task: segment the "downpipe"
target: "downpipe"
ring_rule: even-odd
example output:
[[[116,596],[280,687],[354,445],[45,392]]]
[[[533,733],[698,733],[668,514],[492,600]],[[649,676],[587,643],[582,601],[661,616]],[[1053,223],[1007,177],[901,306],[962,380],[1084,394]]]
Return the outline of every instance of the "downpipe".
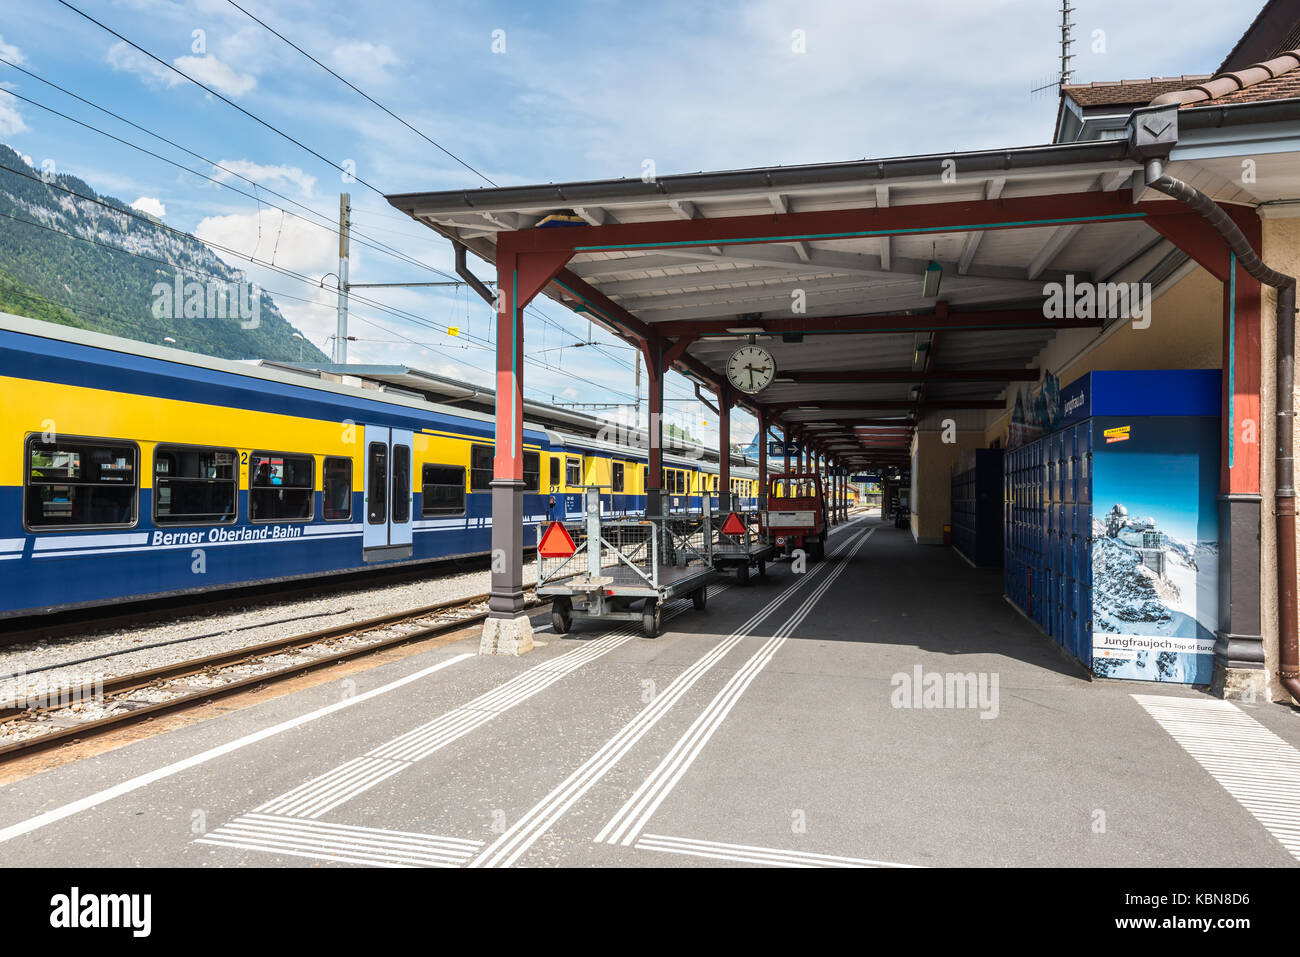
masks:
[[[1199,214],[1221,235],[1243,269],[1260,282],[1276,289],[1276,390],[1275,515],[1276,523],[1279,648],[1279,681],[1296,703],[1300,703],[1300,633],[1297,620],[1296,516],[1294,478],[1294,418],[1295,312],[1296,279],[1266,266],[1235,222],[1207,195],[1188,184],[1164,172],[1162,159],[1153,157],[1144,160],[1144,184],[1175,199]]]
[[[496,297],[481,280],[470,271],[467,265],[466,246],[457,240],[452,240],[455,257],[455,274],[464,281],[485,301],[492,306],[495,311],[497,307]]]

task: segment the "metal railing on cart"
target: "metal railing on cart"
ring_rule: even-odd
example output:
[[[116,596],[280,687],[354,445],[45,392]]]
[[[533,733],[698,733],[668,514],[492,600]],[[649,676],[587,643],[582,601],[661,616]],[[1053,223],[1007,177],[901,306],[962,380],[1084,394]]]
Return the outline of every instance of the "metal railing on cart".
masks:
[[[561,522],[575,549],[568,555],[543,554],[542,543],[552,526],[538,526],[537,595],[552,597],[553,625],[560,634],[568,631],[573,617],[642,620],[647,633],[657,634],[661,605],[684,594],[693,595],[697,607],[704,608],[705,590],[716,575],[713,564],[714,532],[710,513],[678,513],[632,517],[601,517],[599,487],[587,488],[585,520]]]

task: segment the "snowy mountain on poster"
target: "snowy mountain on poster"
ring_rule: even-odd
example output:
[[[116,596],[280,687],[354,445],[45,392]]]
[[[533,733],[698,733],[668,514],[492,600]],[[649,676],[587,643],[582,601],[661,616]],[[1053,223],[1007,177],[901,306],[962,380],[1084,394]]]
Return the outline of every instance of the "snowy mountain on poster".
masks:
[[[1093,634],[1213,640],[1217,614],[1218,543],[1214,542],[1189,542],[1161,533],[1159,548],[1145,549],[1130,544],[1139,531],[1159,527],[1151,517],[1124,523],[1119,529],[1095,517],[1092,524]],[[1173,651],[1140,649],[1131,657],[1093,656],[1093,670],[1097,675],[1195,683],[1198,678],[1198,656]]]
[[[1106,524],[1094,517],[1092,557],[1093,583],[1093,630],[1107,633],[1194,638],[1213,638],[1217,611],[1217,578],[1218,544],[1214,542],[1189,543],[1167,535],[1163,536],[1165,561],[1164,574],[1159,574],[1143,561],[1142,551],[1108,534]]]

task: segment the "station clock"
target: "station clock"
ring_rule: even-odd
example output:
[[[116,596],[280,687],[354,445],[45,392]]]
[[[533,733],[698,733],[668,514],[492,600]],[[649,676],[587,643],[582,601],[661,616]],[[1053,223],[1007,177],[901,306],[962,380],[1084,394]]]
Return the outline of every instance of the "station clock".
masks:
[[[756,394],[770,385],[775,376],[776,366],[772,355],[760,346],[750,344],[740,347],[727,361],[727,376],[733,387],[745,394]]]

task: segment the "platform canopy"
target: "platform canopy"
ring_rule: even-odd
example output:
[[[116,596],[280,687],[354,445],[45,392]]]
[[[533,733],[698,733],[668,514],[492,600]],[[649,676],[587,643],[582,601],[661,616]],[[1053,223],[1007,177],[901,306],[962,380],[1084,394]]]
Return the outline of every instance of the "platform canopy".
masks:
[[[725,361],[751,335],[776,358],[776,381],[761,393],[734,399],[774,424],[811,439],[842,463],[861,467],[904,462],[914,431],[928,415],[1004,410],[1008,388],[1041,377],[1032,362],[1062,328],[1100,328],[1102,318],[1052,315],[1044,307],[1047,283],[1162,281],[1192,259],[1226,280],[1228,266],[1223,244],[1185,207],[1134,183],[1141,168],[1121,138],[1071,144],[668,176],[392,195],[389,203],[494,264],[503,250],[558,258],[544,271],[542,291],[629,341],[657,343],[670,365],[714,389],[725,388]],[[1299,108],[1292,102],[1182,110],[1169,171],[1239,210],[1298,192],[1300,164],[1292,150]],[[1269,163],[1269,176],[1242,182],[1242,156]],[[939,280],[937,294],[922,283],[927,270]]]

